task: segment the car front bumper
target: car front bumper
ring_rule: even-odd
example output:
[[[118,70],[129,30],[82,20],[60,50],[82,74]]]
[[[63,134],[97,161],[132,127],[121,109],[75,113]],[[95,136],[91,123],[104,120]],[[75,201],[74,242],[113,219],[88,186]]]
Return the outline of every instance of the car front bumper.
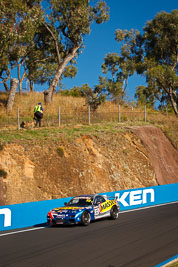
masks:
[[[76,224],[80,223],[79,219],[77,222],[75,218],[54,218],[56,219],[47,218],[47,224],[52,225],[57,225],[64,224],[62,225],[67,224]]]

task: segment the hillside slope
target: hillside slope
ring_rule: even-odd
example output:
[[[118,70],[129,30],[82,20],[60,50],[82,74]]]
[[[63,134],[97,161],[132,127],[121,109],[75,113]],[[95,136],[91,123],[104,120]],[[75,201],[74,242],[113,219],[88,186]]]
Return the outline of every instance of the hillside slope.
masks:
[[[81,194],[103,192],[152,186],[162,184],[178,182],[177,171],[177,165],[178,153],[172,146],[162,132],[155,127],[150,126],[148,127],[135,127],[118,130],[118,132],[109,133],[100,131],[95,134],[84,134],[70,141],[63,133],[54,140],[39,142],[33,142],[27,139],[26,144],[20,141],[6,144],[0,152],[0,169],[5,171],[7,175],[0,178],[0,205],[36,201],[71,196]]]
[[[150,126],[145,126],[143,127],[133,127],[132,129],[135,134],[140,138],[145,148],[147,149],[149,156],[151,162],[155,172],[157,181],[159,185],[178,182],[178,151],[172,146],[170,142],[159,128],[154,127]]]

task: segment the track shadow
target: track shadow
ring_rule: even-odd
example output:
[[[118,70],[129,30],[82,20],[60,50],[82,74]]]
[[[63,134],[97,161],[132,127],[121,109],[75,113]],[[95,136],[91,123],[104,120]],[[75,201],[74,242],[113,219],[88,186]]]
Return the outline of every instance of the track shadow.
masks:
[[[34,228],[42,227],[49,228],[63,228],[78,227],[86,227],[79,223],[80,224],[60,224],[52,225],[52,226],[47,223],[43,223],[39,224],[33,225]],[[111,218],[100,218],[102,219],[98,219],[90,222],[90,224],[96,224],[103,221],[109,220]]]

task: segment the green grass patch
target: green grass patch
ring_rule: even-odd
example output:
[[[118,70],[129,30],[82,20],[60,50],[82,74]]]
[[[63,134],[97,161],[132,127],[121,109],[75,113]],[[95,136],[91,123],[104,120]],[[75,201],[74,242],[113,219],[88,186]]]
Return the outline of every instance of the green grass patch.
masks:
[[[85,135],[100,136],[104,134],[116,134],[120,132],[124,132],[128,131],[128,127],[133,126],[141,126],[150,125],[150,123],[144,122],[126,122],[122,123],[114,122],[110,122],[106,123],[98,123],[90,125],[84,125],[72,126],[60,127],[62,128],[57,127],[45,128],[46,127],[29,129],[11,130],[7,129],[0,130],[0,145],[1,143],[0,149],[2,149],[4,144],[14,142],[22,142],[33,141],[33,143],[55,141],[57,143],[59,139],[64,138],[71,142],[80,136]],[[177,125],[173,124],[172,123],[171,127],[163,125],[162,126],[154,125],[160,127],[171,140],[174,140],[175,148],[178,141],[176,137],[176,133]]]
[[[57,152],[60,157],[63,157],[64,155],[64,149],[60,147],[57,147]]]
[[[0,169],[0,177],[5,178],[7,177],[7,172],[2,169]]]

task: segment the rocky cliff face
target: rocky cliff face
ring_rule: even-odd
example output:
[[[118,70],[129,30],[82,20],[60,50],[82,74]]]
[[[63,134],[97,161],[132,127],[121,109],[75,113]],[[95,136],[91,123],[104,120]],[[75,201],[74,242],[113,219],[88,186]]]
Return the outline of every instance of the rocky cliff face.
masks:
[[[29,141],[25,144],[21,143],[6,144],[0,152],[0,168],[6,175],[0,177],[0,205],[35,201],[72,196],[80,194],[103,192],[152,186],[160,184],[158,177],[155,175],[159,175],[153,162],[156,158],[151,158],[151,152],[143,141],[141,137],[137,137],[138,129],[128,129],[117,133],[109,134],[100,132],[95,136],[84,135],[71,141],[63,136],[55,141],[48,142],[43,144],[37,143],[35,144]],[[155,138],[153,133],[149,138]],[[176,149],[173,158],[177,155]],[[177,177],[173,182],[177,181]]]

